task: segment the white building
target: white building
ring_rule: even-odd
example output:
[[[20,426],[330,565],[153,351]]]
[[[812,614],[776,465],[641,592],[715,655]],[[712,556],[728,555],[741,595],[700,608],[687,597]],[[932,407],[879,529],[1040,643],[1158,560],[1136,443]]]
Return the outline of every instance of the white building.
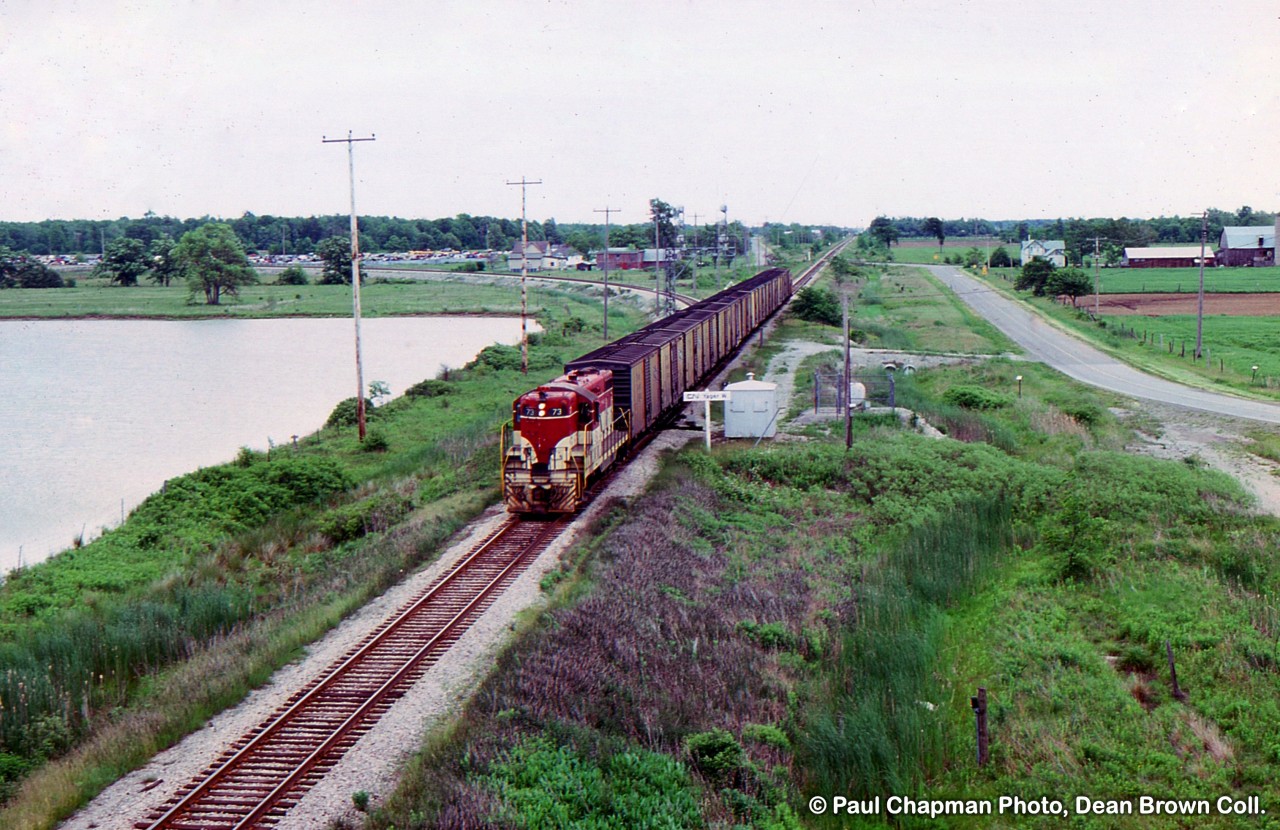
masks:
[[[1021,243],[1021,264],[1025,265],[1038,256],[1057,267],[1066,267],[1065,240],[1026,240]]]

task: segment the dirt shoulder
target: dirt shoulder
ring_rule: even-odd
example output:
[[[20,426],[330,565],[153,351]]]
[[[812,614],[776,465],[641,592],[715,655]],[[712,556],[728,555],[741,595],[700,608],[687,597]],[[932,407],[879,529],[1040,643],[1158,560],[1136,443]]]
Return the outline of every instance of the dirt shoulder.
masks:
[[[1127,448],[1132,451],[1160,458],[1177,460],[1196,459],[1233,477],[1256,498],[1258,512],[1280,516],[1280,465],[1248,452],[1246,448],[1251,441],[1247,433],[1264,427],[1257,422],[1233,418],[1186,408],[1144,401],[1135,403],[1131,409],[1115,411],[1122,417],[1131,417],[1140,411],[1154,419],[1159,428],[1137,428],[1138,441]]]

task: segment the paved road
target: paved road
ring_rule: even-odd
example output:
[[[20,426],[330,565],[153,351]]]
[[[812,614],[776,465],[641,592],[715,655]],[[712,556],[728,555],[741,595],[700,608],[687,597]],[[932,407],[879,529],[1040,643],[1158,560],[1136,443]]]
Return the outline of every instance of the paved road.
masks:
[[[1149,375],[1117,360],[1046,322],[1035,313],[1004,297],[978,280],[951,266],[924,266],[962,298],[969,306],[1024,348],[1032,359],[1038,360],[1079,381],[1132,397],[1280,425],[1280,405],[1245,399],[1225,394],[1196,389]]]

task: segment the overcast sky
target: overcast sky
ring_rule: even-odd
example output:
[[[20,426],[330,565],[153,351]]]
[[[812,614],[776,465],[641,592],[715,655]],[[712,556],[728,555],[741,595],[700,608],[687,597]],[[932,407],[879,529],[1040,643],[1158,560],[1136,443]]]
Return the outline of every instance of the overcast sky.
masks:
[[[594,209],[615,207],[614,222],[642,221],[651,196],[679,205],[703,222],[727,203],[731,220],[865,225],[876,215],[1004,218],[1188,215],[1204,207],[1280,208],[1280,4],[1273,0],[1131,2],[1127,0],[877,2],[797,0],[659,0],[296,2],[152,2],[0,0],[0,220],[139,217],[147,211],[181,217],[344,213],[349,207],[346,146],[321,144],[321,137],[377,136],[376,142],[355,145],[359,213],[430,219],[462,213],[518,217],[521,192],[507,180],[542,179],[528,196],[531,220],[602,221]]]

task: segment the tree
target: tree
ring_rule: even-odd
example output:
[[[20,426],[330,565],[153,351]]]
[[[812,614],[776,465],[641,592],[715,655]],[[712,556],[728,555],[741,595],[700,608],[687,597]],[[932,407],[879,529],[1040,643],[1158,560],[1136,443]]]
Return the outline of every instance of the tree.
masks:
[[[95,274],[109,276],[112,283],[117,283],[122,286],[136,286],[138,281],[151,267],[151,261],[147,253],[146,243],[139,239],[126,237],[112,241],[107,245],[103,257],[94,270]]]
[[[195,230],[185,233],[174,249],[174,257],[187,279],[192,292],[203,291],[207,304],[218,305],[222,294],[236,295],[240,286],[258,282],[256,274],[249,265],[243,246],[230,225],[225,223],[208,223]]]
[[[181,269],[174,257],[175,242],[169,235],[165,234],[151,243],[148,252],[151,262],[150,279],[157,284],[168,287],[171,281],[181,277]]]
[[[1012,267],[1012,260],[1009,253],[1004,247],[999,247],[991,252],[990,263],[990,267],[995,268],[1005,268]]]
[[[869,233],[888,248],[899,239],[900,234],[893,221],[883,216],[878,216],[872,222],[869,228]]]
[[[789,309],[802,320],[836,326],[842,325],[842,310],[840,302],[834,292],[815,287],[807,287],[798,291]]]
[[[665,249],[677,247],[677,232],[674,221],[677,214],[677,209],[657,198],[650,200],[650,222],[647,230],[648,234],[648,241],[644,247],[654,244],[653,239],[653,229],[656,222],[658,229],[658,247]]]
[[[922,227],[923,232],[937,239],[939,243],[940,248],[944,246],[945,242],[945,230],[943,222],[938,217],[929,217],[924,220]]]
[[[60,274],[37,260],[22,254],[17,254],[5,246],[0,246],[0,288],[45,288],[64,287],[64,282]]]
[[[1034,257],[1031,261],[1024,264],[1014,287],[1018,290],[1031,290],[1035,296],[1044,296],[1048,279],[1055,269],[1052,263],[1041,257]]]
[[[351,283],[352,264],[351,253],[351,242],[349,237],[332,236],[322,240],[316,247],[316,254],[323,263],[322,275],[318,284],[327,285],[342,285]]]
[[[1070,296],[1074,308],[1078,298],[1090,294],[1093,289],[1092,278],[1079,268],[1070,267],[1051,271],[1047,279],[1044,292],[1053,297]]]

